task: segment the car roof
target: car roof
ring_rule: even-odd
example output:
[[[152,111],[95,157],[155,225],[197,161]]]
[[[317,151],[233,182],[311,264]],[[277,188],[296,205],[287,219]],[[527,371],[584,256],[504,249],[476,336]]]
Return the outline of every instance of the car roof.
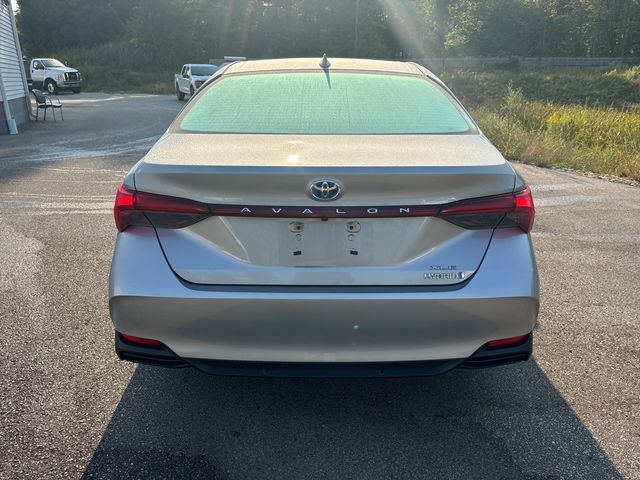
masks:
[[[203,64],[187,63],[189,64],[184,64],[184,66],[215,66],[217,65],[211,64]]]
[[[320,65],[321,57],[313,58],[297,58],[241,61],[235,62],[228,67],[224,74],[237,73],[243,73],[273,71],[310,70],[320,70]],[[403,74],[424,75],[425,71],[421,70],[416,64],[409,62],[405,62],[381,60],[346,58],[328,58],[331,64],[329,71],[343,70],[360,71],[371,71],[389,73]]]

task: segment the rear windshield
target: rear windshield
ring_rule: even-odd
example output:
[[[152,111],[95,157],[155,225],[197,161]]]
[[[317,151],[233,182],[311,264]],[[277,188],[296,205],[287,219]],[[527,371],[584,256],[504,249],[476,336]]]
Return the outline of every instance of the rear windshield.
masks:
[[[195,76],[210,76],[214,74],[217,69],[217,66],[213,65],[210,65],[206,66],[192,66],[191,69],[191,74]]]
[[[219,79],[198,95],[178,120],[181,130],[192,132],[231,133],[310,134],[443,134],[468,132],[470,128],[462,113],[440,87],[424,77],[365,73],[338,72],[334,73],[314,72],[285,72],[230,76]]]

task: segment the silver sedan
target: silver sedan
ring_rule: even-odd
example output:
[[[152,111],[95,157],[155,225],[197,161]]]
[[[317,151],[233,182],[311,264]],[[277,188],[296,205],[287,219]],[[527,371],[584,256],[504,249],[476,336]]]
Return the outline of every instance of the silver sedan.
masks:
[[[132,169],[118,188],[114,210],[118,234],[110,276],[109,305],[116,332],[116,350],[121,359],[164,366],[192,366],[213,374],[284,376],[399,376],[439,374],[457,366],[482,367],[529,359],[539,302],[538,276],[529,233],[534,222],[534,203],[526,183],[480,131],[462,105],[435,75],[415,63],[346,59],[296,59],[235,62],[220,69],[196,93],[155,146]]]

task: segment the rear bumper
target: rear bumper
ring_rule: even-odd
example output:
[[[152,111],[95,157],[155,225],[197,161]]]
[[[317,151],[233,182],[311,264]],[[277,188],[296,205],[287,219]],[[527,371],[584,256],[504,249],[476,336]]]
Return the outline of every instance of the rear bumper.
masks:
[[[498,230],[478,271],[465,284],[454,287],[366,287],[352,288],[330,287],[270,287],[198,286],[182,282],[169,268],[152,229],[133,227],[118,236],[111,270],[109,304],[116,331],[163,342],[175,364],[189,364],[212,373],[243,371],[268,372],[282,371],[299,364],[311,371],[318,366],[334,371],[348,371],[357,364],[365,370],[395,372],[391,376],[410,375],[414,367],[425,370],[420,374],[440,373],[469,360],[466,366],[476,366],[491,359],[479,351],[487,341],[527,334],[532,331],[538,311],[538,279],[529,237],[520,233]],[[139,362],[128,349],[120,347],[121,357]],[[352,373],[347,376],[377,376]]]
[[[482,347],[467,359],[459,359],[395,362],[282,362],[260,362],[180,358],[166,346],[158,347],[146,347],[128,343],[116,331],[115,340],[116,353],[120,359],[138,363],[175,368],[192,366],[208,374],[234,376],[271,377],[338,378],[359,378],[404,377],[439,375],[456,367],[469,368],[480,368],[504,365],[528,360],[532,352],[533,334],[529,334],[525,340],[514,345],[495,348]]]

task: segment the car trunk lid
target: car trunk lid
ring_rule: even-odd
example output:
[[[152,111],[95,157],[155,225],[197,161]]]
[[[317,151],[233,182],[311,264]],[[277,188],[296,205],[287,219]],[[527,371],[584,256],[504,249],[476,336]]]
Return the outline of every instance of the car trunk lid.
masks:
[[[492,236],[492,229],[471,230],[460,227],[429,213],[433,207],[465,199],[513,192],[515,173],[490,143],[480,135],[438,135],[330,136],[167,134],[147,156],[135,172],[135,187],[139,191],[190,199],[210,205],[214,214],[192,225],[180,229],[157,228],[158,237],[171,268],[186,281],[199,284],[250,285],[341,285],[362,286],[403,285],[448,285],[462,282],[477,270]],[[332,202],[320,202],[311,198],[309,186],[324,178],[342,186],[343,194]]]

